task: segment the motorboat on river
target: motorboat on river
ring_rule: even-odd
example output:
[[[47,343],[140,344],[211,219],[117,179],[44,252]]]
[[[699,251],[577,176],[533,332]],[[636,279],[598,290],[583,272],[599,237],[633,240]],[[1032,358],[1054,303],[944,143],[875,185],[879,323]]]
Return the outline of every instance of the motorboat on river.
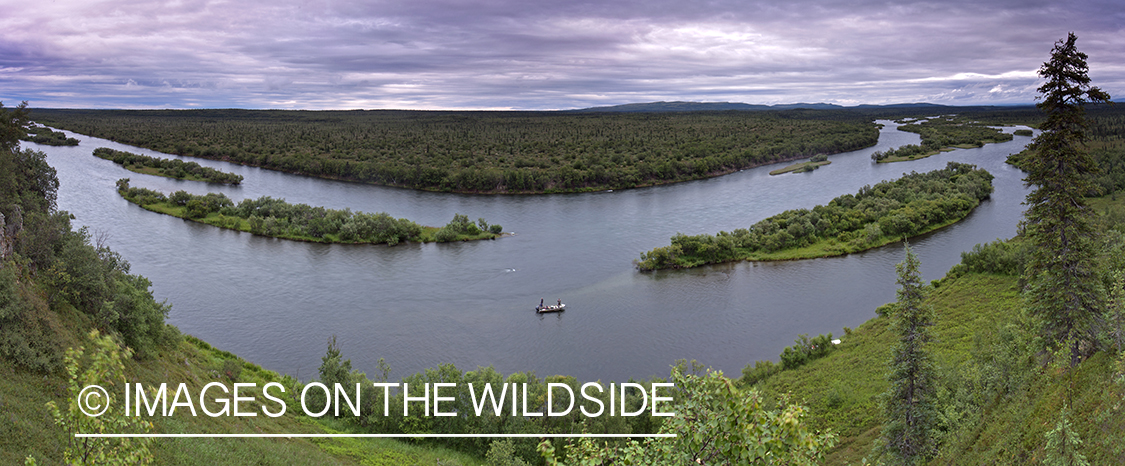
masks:
[[[536,313],[547,313],[560,312],[565,310],[566,305],[561,303],[557,305],[541,306],[536,306]]]

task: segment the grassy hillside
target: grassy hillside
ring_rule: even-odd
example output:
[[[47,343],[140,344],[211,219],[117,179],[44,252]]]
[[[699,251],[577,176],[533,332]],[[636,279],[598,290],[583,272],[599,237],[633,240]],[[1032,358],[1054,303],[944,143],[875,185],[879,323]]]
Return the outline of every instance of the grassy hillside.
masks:
[[[472,465],[483,464],[480,458],[432,446],[418,446],[390,439],[181,439],[159,439],[150,445],[156,464],[344,464],[387,465],[413,464]],[[55,424],[46,407],[48,401],[65,403],[67,381],[63,373],[46,374],[22,368],[6,358],[0,358],[0,427],[0,464],[21,464],[26,456],[32,455],[42,464],[60,464],[68,439]],[[194,337],[186,337],[171,347],[161,349],[158,357],[145,361],[126,360],[127,380],[147,384],[166,382],[170,384],[187,383],[191,392],[197,394],[206,383],[218,381],[229,385],[235,381],[257,383],[259,387],[274,380],[292,387],[292,380],[239,359],[230,353],[216,349]],[[167,418],[154,418],[154,433],[333,433],[332,425],[294,414],[295,405],[282,417],[218,417],[179,415]],[[80,345],[85,330],[94,326],[89,318],[66,305],[52,316],[51,322],[67,346]],[[227,375],[232,372],[239,374],[233,378]]]
[[[1020,356],[1019,347],[1028,336],[1023,330],[1016,276],[971,273],[941,281],[928,298],[936,313],[934,356],[943,380],[940,395],[943,399],[943,448],[931,464],[1025,464],[1043,461],[1045,435],[1054,425],[1068,390],[1074,426],[1085,443],[1082,451],[1093,464],[1125,464],[1125,445],[1120,434],[1125,428],[1125,387],[1112,381],[1119,369],[1111,354],[1099,353],[1070,373]],[[774,396],[787,393],[810,408],[813,428],[830,428],[840,435],[840,443],[828,454],[826,464],[859,464],[864,458],[873,459],[872,451],[883,421],[878,397],[889,388],[885,378],[891,347],[897,339],[886,316],[875,317],[844,336],[836,351],[795,369],[779,372],[756,385]]]

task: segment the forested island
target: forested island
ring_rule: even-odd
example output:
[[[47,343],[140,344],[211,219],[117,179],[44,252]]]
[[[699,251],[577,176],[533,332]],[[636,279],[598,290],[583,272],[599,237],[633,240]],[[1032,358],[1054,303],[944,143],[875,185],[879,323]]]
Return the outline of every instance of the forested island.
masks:
[[[991,174],[972,165],[950,162],[946,168],[924,173],[914,172],[896,180],[883,182],[861,188],[855,195],[847,194],[812,209],[789,210],[763,220],[748,228],[713,235],[705,234],[691,236],[678,234],[671,239],[671,245],[657,248],[642,254],[636,265],[639,270],[648,271],[659,269],[694,267],[708,264],[741,260],[786,260],[834,256],[857,252],[925,233],[953,223],[963,218],[992,193]]]
[[[101,147],[94,150],[93,155],[103,159],[112,161],[128,170],[136,173],[153,175],[177,179],[236,185],[241,183],[243,179],[241,175],[225,172],[208,167],[202,166],[195,162],[188,162],[178,159],[168,159],[143,155]]]
[[[920,145],[911,144],[884,151],[876,151],[871,156],[872,160],[879,163],[885,163],[916,160],[959,148],[983,147],[984,144],[1011,141],[1013,136],[974,120],[968,116],[943,116],[918,120],[899,120],[898,130],[916,133],[923,139]]]
[[[795,110],[759,112],[620,113],[395,111],[169,110],[84,110],[36,109],[36,117],[55,126],[161,152],[233,162],[299,174],[426,190],[471,193],[549,193],[634,188],[716,176],[755,166],[865,148],[878,142],[878,128],[865,116],[857,113]]]
[[[77,146],[80,141],[75,138],[67,138],[64,133],[53,130],[47,127],[30,125],[26,128],[25,133],[21,140],[40,144],[56,146]]]
[[[778,175],[788,173],[801,173],[813,171],[822,166],[831,164],[831,161],[827,161],[827,155],[823,154],[818,154],[807,161],[793,164],[780,169],[770,171],[769,175]]]
[[[456,214],[451,222],[442,227],[426,227],[404,218],[396,219],[386,213],[369,213],[313,207],[303,204],[289,204],[283,200],[264,196],[257,199],[245,199],[237,204],[222,193],[196,195],[180,190],[169,195],[145,188],[131,187],[127,178],[116,181],[118,192],[123,198],[148,210],[215,226],[264,236],[308,242],[395,245],[401,242],[442,242],[493,239],[502,235],[502,226],[494,224],[490,225],[483,217],[474,223],[464,214]]]

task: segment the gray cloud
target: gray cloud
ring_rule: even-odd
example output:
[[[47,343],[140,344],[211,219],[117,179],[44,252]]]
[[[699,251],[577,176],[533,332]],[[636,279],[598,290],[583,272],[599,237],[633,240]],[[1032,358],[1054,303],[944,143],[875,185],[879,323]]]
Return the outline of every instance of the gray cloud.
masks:
[[[1085,0],[1077,2],[979,1],[908,2],[809,0],[778,2],[589,1],[567,2],[530,0],[337,2],[333,1],[103,1],[64,0],[32,4],[1,0],[7,13],[0,20],[0,101],[30,100],[33,106],[115,107],[386,108],[482,108],[555,109],[655,100],[739,101],[752,103],[831,102],[843,105],[924,101],[954,104],[1032,103],[1038,66],[1047,58],[1052,43],[1073,30],[1079,37],[1079,48],[1090,55],[1091,78],[1114,96],[1125,91],[1125,12],[1111,1]]]

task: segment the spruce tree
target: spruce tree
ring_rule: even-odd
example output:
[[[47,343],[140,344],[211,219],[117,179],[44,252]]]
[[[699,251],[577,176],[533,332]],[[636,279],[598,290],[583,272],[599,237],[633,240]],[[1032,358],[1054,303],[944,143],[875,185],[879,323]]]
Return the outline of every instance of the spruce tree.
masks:
[[[1067,39],[1056,42],[1050,58],[1039,70],[1039,75],[1048,81],[1038,89],[1042,100],[1037,106],[1047,115],[1040,134],[1029,147],[1030,156],[1024,168],[1028,173],[1025,185],[1036,188],[1027,196],[1026,231],[1035,247],[1025,277],[1029,286],[1026,296],[1029,310],[1042,321],[1044,339],[1049,350],[1069,347],[1071,366],[1077,365],[1084,351],[1093,350],[1096,342],[1095,327],[1100,315],[1100,296],[1095,275],[1092,218],[1093,212],[1083,199],[1097,191],[1093,177],[1098,168],[1085,146],[1088,126],[1084,116],[1084,107],[1087,103],[1108,101],[1109,95],[1090,85],[1086,54],[1077,51],[1075,34],[1070,33]]]
[[[888,378],[891,386],[884,399],[885,422],[883,428],[884,449],[894,464],[921,464],[935,452],[936,444],[933,437],[937,411],[935,406],[936,392],[935,371],[926,346],[931,339],[929,328],[933,325],[933,311],[923,303],[925,290],[919,271],[919,260],[907,244],[905,248],[906,259],[901,263],[896,265],[897,283],[900,287],[897,293],[898,300],[891,315],[894,327],[899,337],[893,349]]]

